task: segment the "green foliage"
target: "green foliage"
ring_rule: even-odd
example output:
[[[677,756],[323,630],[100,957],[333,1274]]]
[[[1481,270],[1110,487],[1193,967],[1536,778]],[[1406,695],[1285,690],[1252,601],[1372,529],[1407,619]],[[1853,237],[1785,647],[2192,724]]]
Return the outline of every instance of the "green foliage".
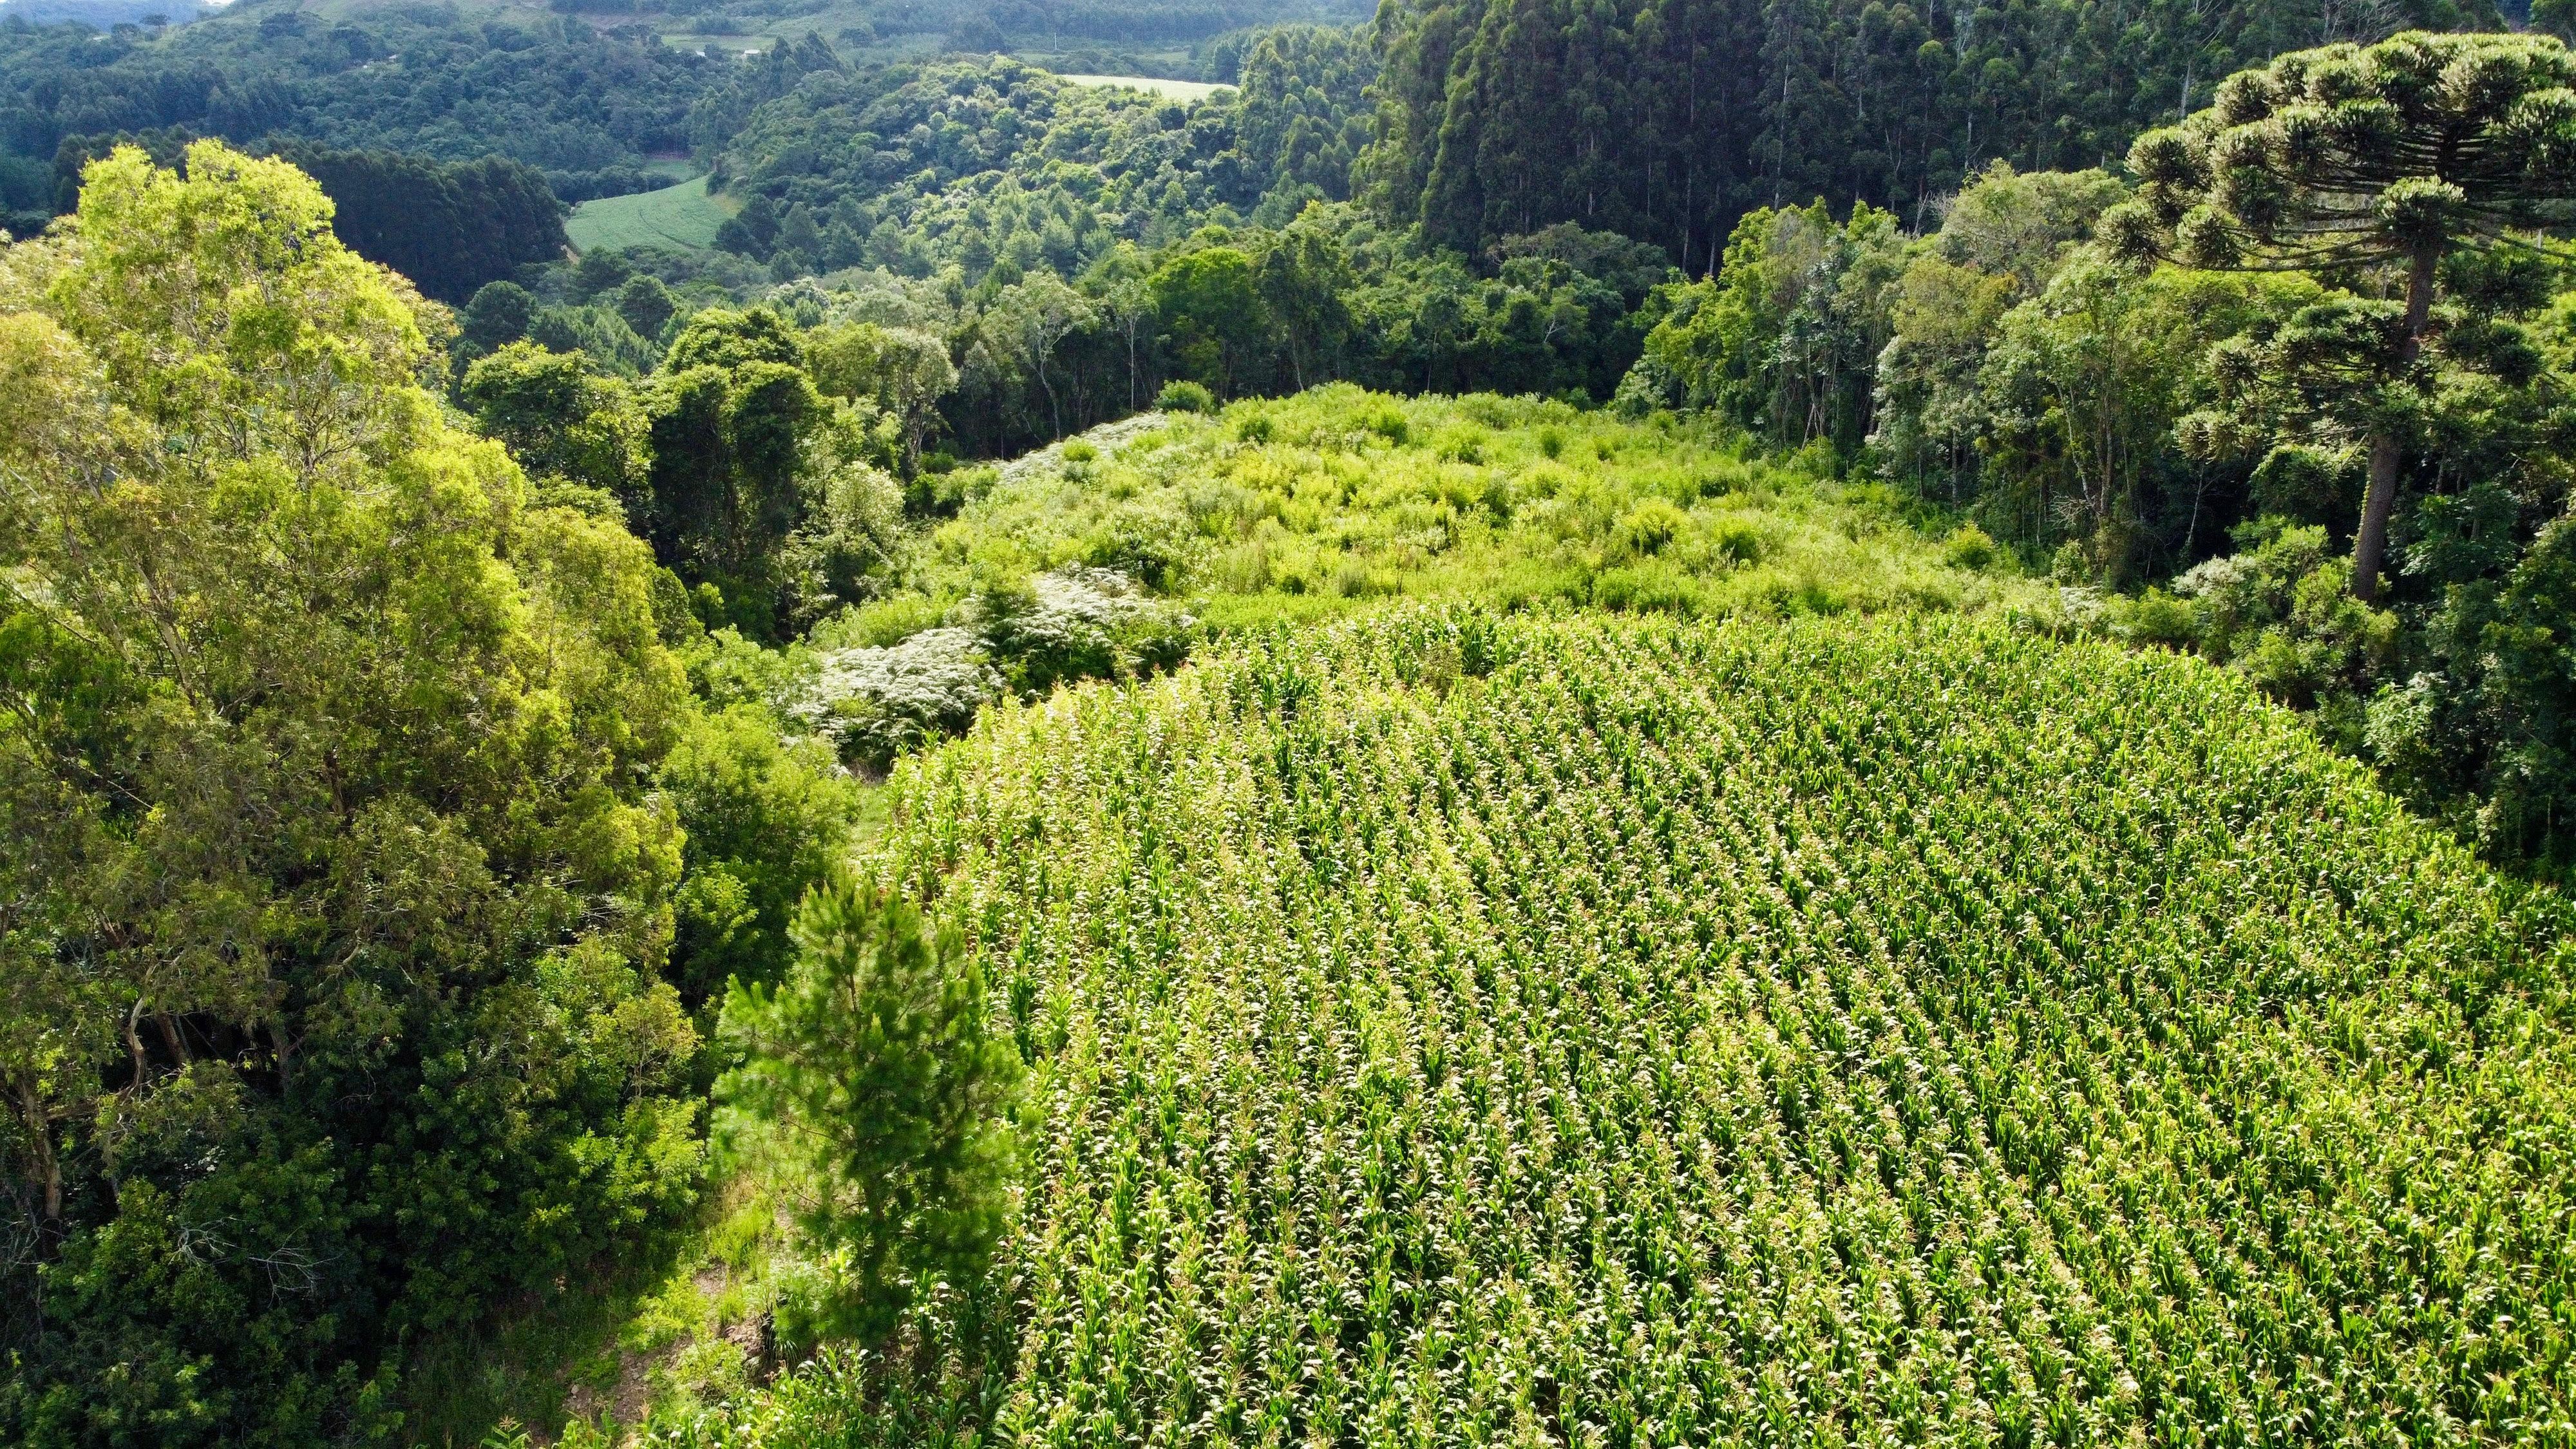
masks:
[[[934,431],[947,431],[965,451],[990,455],[1028,448],[1141,409],[1166,381],[1195,381],[1217,396],[1278,393],[1341,377],[1389,388],[1610,393],[1655,319],[1640,308],[1670,273],[1652,247],[1566,225],[1499,243],[1488,275],[1458,256],[1423,252],[1408,236],[1385,231],[1349,205],[1313,205],[1279,229],[1203,227],[1150,253],[1118,240],[1069,282],[1049,264],[994,269],[970,289],[956,271],[918,282],[885,270],[841,272],[769,289],[767,307],[815,333],[840,336],[846,362],[808,352],[819,379],[857,367],[879,378],[908,378],[900,397],[878,390],[879,408],[903,420],[907,466],[917,466]],[[856,396],[860,382],[824,381],[825,390]]]
[[[2120,263],[2117,246],[2182,244],[2154,223],[2181,204],[2183,171],[2222,192],[2212,158],[2244,146],[2249,163],[2289,165],[2287,85],[2404,87],[2405,66],[2447,56],[2461,87],[2490,67],[2497,97],[2442,100],[2409,124],[2460,131],[2463,157],[2537,145],[2556,92],[2536,90],[2564,61],[2553,41],[2419,38],[2291,56],[2237,83],[2241,121],[2205,120],[2141,144],[2141,161],[2182,168],[2132,202],[2102,173],[2024,173],[1996,164],[1944,208],[1940,230],[1908,240],[1866,210],[1839,227],[1818,208],[1747,215],[1715,280],[1659,292],[1662,316],[1617,397],[1623,413],[1674,407],[1716,414],[1776,445],[1826,446],[1825,465],[1866,470],[1969,517],[1994,546],[2069,583],[2145,591],[2112,604],[2106,623],[2125,638],[2205,650],[2317,715],[2326,735],[2388,769],[2387,779],[2503,860],[2554,874],[2568,854],[2544,789],[2550,708],[2491,693],[2482,633],[2518,562],[2566,509],[2564,381],[2573,358],[2563,264],[2481,229],[2550,215],[2571,187],[2547,169],[2474,182],[2501,190],[2455,217],[2464,230],[2431,250],[2373,270],[2397,235],[2317,181],[2316,211],[2220,272]],[[2312,552],[2331,532],[2361,554],[2378,517],[2397,558],[2385,591],[2348,610],[2317,594],[2328,575]],[[1683,595],[1630,569],[1592,598],[1678,607]],[[2387,164],[2441,166],[2418,141],[2394,141]],[[2246,553],[2212,562],[2232,533],[2269,518]],[[2078,624],[2093,606],[2076,594],[2064,615]],[[2112,246],[2084,240],[2102,216]]]
[[[1166,383],[1157,395],[1154,406],[1167,412],[1202,414],[1213,412],[1216,406],[1214,396],[1206,386],[1194,380],[1182,379]]]
[[[417,380],[435,365],[417,295],[334,239],[323,194],[290,167],[197,144],[182,178],[129,149],[91,167],[72,233],[0,252],[0,579],[0,811],[12,822],[0,1059],[7,1086],[14,1240],[38,1247],[15,1261],[0,1435],[21,1443],[289,1444],[396,1429],[403,1347],[483,1321],[499,1304],[539,1305],[613,1258],[650,1258],[699,1187],[694,1030],[662,979],[685,850],[673,813],[646,785],[696,715],[680,665],[660,641],[650,554],[614,524],[542,503],[497,446],[460,434]]]
[[[1350,166],[1369,141],[1371,108],[1364,93],[1379,71],[1375,51],[1361,30],[1309,25],[1284,25],[1256,32],[1241,58],[1236,83],[1240,96],[1237,146],[1263,195],[1254,219],[1288,220],[1307,200],[1349,200]]]
[[[580,353],[605,372],[621,377],[635,377],[651,370],[659,359],[659,350],[636,332],[614,308],[597,306],[552,306],[539,309],[527,327],[527,339],[552,351]]]
[[[2564,514],[2542,526],[2526,550],[2514,551],[2513,508],[2491,488],[2444,500],[2452,514],[2486,512],[2488,526],[2504,539],[2493,551],[2514,554],[2509,567],[2488,567],[2450,585],[2425,623],[2415,671],[2389,670],[2367,713],[2366,747],[2395,780],[2496,856],[2561,881],[2576,878],[2576,826],[2566,805],[2576,792],[2576,657],[2565,622],[2576,599],[2576,527]],[[2426,538],[2409,551],[2409,562],[2431,564],[2439,517],[2425,519]]]
[[[728,981],[773,982],[791,958],[788,934],[797,903],[842,860],[861,810],[861,791],[817,741],[781,742],[776,718],[748,704],[710,713],[679,739],[662,762],[656,780],[684,832],[683,879],[675,897],[674,978],[691,1006],[721,1002]]]
[[[2274,697],[2307,708],[2337,698],[2349,704],[2378,675],[2390,659],[2397,637],[2397,619],[2349,597],[2349,562],[2336,557],[2322,526],[2293,526],[2271,516],[2236,530],[2241,553],[2203,562],[2175,580],[2173,590],[2184,603],[2178,611],[2153,591],[2134,606],[2139,616],[2128,626],[2146,641],[2189,645],[2213,660],[2237,668]]]
[[[813,1302],[781,1305],[790,1337],[807,1343],[827,1335],[874,1340],[893,1328],[907,1304],[945,1284],[972,1285],[1000,1229],[1014,1152],[1010,1116],[1022,1066],[1008,1039],[988,1033],[986,978],[953,925],[932,929],[914,905],[842,873],[815,888],[797,912],[797,964],[775,989],[736,982],[726,1001],[722,1030],[745,1058],[717,1087],[738,1131],[757,1131],[793,1174],[798,1222],[828,1256],[829,1278]]]
[[[2279,1415],[2320,1441],[2419,1432],[2502,1442],[2562,1413],[2568,1369],[2539,1322],[2569,1271],[2562,1246],[2576,1158],[2502,1145],[2562,1140],[2576,1125],[2565,900],[2498,880],[2238,681],[2198,661],[1927,617],[1773,625],[1498,617],[1418,610],[1246,640],[1147,690],[1090,692],[1003,714],[968,741],[901,767],[877,869],[937,891],[1033,1055],[1026,1184],[983,1291],[921,1313],[883,1356],[835,1356],[664,1441],[726,1446],[1028,1442],[1069,1423],[1102,1442],[1297,1431],[1377,1445],[1443,1426],[1605,1444],[1753,1442],[1827,1424],[1930,1444],[2105,1443],[2156,1433],[2218,1441]]]
[[[666,326],[680,309],[668,286],[658,277],[638,274],[627,278],[620,284],[613,305],[620,316],[638,336],[650,340],[660,339]]]
[[[2563,42],[2547,36],[2408,34],[2365,47],[2346,43],[2292,53],[2227,78],[2209,107],[2178,126],[2147,132],[2131,146],[2131,165],[2142,181],[2139,196],[2106,219],[2106,235],[2124,254],[2173,255],[2210,270],[2257,264],[2314,271],[2415,258],[2462,242],[2566,223],[2571,218],[2567,148],[2576,143],[2576,113],[2563,98],[2576,69]]]
[[[773,308],[754,308],[742,311],[712,308],[691,315],[668,349],[664,364],[672,373],[700,367],[729,369],[760,363],[800,367],[807,361],[803,340],[792,323]]]
[[[377,7],[335,18],[252,6],[160,33],[122,30],[104,35],[81,26],[0,27],[0,149],[50,159],[65,139],[179,127],[241,143],[283,138],[339,152],[394,152],[472,167],[495,155],[541,170],[555,194],[568,200],[647,187],[647,154],[686,148],[692,104],[751,66],[654,43],[630,30],[602,33],[581,22],[430,8]]]
[[[2377,39],[2403,27],[2504,29],[2505,17],[2486,3],[2410,0],[2368,13],[2241,0],[2174,8],[2065,0],[1963,9],[1842,0],[1792,6],[1768,0],[1651,0],[1613,13],[1565,0],[1405,0],[1381,10],[1378,139],[1355,160],[1356,187],[1385,216],[1422,227],[1427,240],[1473,254],[1497,237],[1570,220],[1652,241],[1695,273],[1717,272],[1721,243],[1749,210],[1814,196],[1866,203],[1922,220],[1927,201],[1958,189],[1996,157],[2029,171],[2091,167],[2121,152],[2142,127],[2207,108],[2214,81],[2290,46],[2340,38]]]
[[[1090,435],[1096,458],[1040,454],[1016,463],[926,539],[902,570],[904,594],[956,600],[1067,566],[1107,568],[1187,603],[1191,612],[1220,630],[1283,616],[1310,617],[1386,594],[1530,604],[1553,601],[1717,614],[1936,607],[2046,609],[2026,584],[1944,562],[1941,548],[1865,489],[1847,490],[1792,469],[1741,462],[1719,433],[1649,426],[1531,398],[1399,399],[1340,385],[1209,416],[1172,408],[1149,431],[1117,424]]]
[[[459,338],[469,353],[491,352],[523,338],[536,316],[538,304],[534,296],[515,282],[501,280],[488,283],[477,290],[459,316]]]
[[[1888,340],[1888,293],[1901,265],[1901,245],[1891,214],[1860,205],[1846,224],[1836,225],[1821,201],[1806,209],[1760,209],[1747,214],[1729,239],[1723,270],[1712,280],[1667,291],[1667,315],[1644,340],[1644,355],[1621,396],[1631,409],[1656,404],[1709,409],[1785,448],[1823,439],[1845,450],[1858,447],[1870,418],[1870,369]]]
[[[1982,432],[1975,510],[1999,535],[2020,541],[2034,554],[2049,545],[2072,545],[2083,561],[2079,577],[2124,584],[2184,562],[2219,533],[2209,504],[2213,471],[2239,487],[2260,489],[2238,458],[2184,449],[2194,417],[2224,389],[2207,364],[2212,351],[2276,329],[2316,298],[2314,285],[2298,278],[2252,278],[2166,269],[2135,277],[2088,250],[2070,255],[2035,297],[1998,317],[1973,384],[1943,399]]]
[[[496,155],[449,163],[383,151],[338,151],[302,142],[270,140],[265,149],[311,175],[334,203],[334,233],[353,251],[402,273],[429,296],[456,306],[488,282],[509,277],[519,267],[557,261],[564,249],[563,208],[538,170]],[[194,131],[182,125],[133,135],[118,133],[66,136],[52,152],[53,195],[68,209],[86,166],[125,144],[141,144],[161,165],[180,166]],[[32,219],[20,229],[30,234],[41,229],[42,219]]]
[[[1995,542],[1972,522],[1959,525],[1943,544],[1943,559],[1955,567],[1971,570],[1981,570],[1992,565],[2000,555]]]
[[[812,70],[788,93],[750,113],[716,163],[715,181],[750,204],[717,244],[809,272],[872,264],[919,276],[955,264],[969,281],[1013,282],[1040,268],[1071,278],[1125,239],[1159,247],[1210,221],[1231,223],[1270,194],[1277,198],[1265,220],[1284,225],[1307,198],[1345,198],[1349,157],[1366,122],[1362,89],[1375,70],[1364,43],[1351,34],[1308,27],[1270,31],[1253,44],[1241,88],[1185,107],[1136,89],[1077,84],[1011,59],[957,60],[856,71]]]
[[[1019,461],[973,486],[959,514],[900,550],[869,605],[821,623],[809,643],[771,657],[735,640],[701,668],[714,698],[763,701],[802,729],[833,741],[848,764],[882,773],[900,753],[962,730],[996,697],[1041,697],[1061,683],[1146,678],[1178,664],[1196,633],[1335,613],[1386,595],[1481,598],[1516,606],[1560,602],[1693,614],[1760,614],[1997,607],[2054,617],[2055,604],[1985,555],[1933,542],[1871,494],[1740,461],[1710,440],[1531,400],[1401,401],[1344,387],[1213,415],[1170,409],[1149,428],[1119,424]]]
[[[707,309],[693,314],[674,338],[661,371],[636,393],[633,405],[648,418],[649,500],[639,520],[660,556],[687,581],[714,588],[723,620],[757,638],[776,640],[870,594],[896,547],[902,488],[884,470],[897,462],[900,423],[881,414],[872,400],[831,398],[817,389],[801,331],[771,309]],[[827,374],[855,392],[864,379],[842,367]]]
[[[2353,589],[2365,602],[2375,598],[2404,455],[2437,382],[2422,364],[2442,262],[2455,248],[2530,247],[2522,232],[2576,223],[2576,60],[2554,36],[2439,36],[2410,31],[2368,48],[2347,44],[2294,53],[2228,78],[2207,112],[2140,137],[2130,151],[2140,194],[2104,217],[2105,241],[2123,257],[2178,257],[2201,268],[2346,271],[2384,264],[2403,270],[2403,302],[2338,297],[2302,311],[2263,352],[2215,360],[2235,415],[2204,431],[2355,435],[2368,447],[2368,485],[2354,537]],[[2475,329],[2444,361],[2523,381],[2532,365],[2509,332],[2500,351]]]
[[[452,304],[464,302],[486,283],[509,276],[519,266],[556,261],[568,244],[563,225],[565,210],[535,168],[498,156],[445,164],[384,151],[340,152],[309,146],[287,146],[278,153],[314,179],[335,203],[334,232],[353,250],[408,277],[426,295]]]
[[[1175,372],[1218,396],[1237,392],[1238,380],[1267,339],[1271,323],[1255,284],[1252,259],[1236,248],[1219,245],[1185,252],[1153,271],[1147,282],[1163,343]]]
[[[906,469],[916,467],[924,444],[940,424],[936,405],[958,385],[958,373],[941,338],[918,330],[859,322],[822,326],[804,340],[806,361],[821,392],[847,400],[872,402],[881,414],[896,421],[902,432]]]
[[[552,352],[529,342],[513,342],[468,366],[459,397],[483,435],[499,440],[540,483],[591,489],[640,514],[649,503],[648,421],[629,390],[590,371],[585,354]]]

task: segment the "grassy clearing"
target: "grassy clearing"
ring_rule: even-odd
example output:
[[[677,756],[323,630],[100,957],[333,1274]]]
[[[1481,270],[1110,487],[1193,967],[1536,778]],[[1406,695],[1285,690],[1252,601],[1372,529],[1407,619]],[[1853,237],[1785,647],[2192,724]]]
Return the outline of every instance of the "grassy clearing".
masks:
[[[454,1449],[467,1445],[515,1442],[508,1433],[486,1436],[493,1426],[515,1424],[536,1430],[530,1442],[550,1442],[546,1431],[563,1425],[562,1442],[601,1446],[631,1441],[629,1433],[657,1417],[684,1421],[711,1405],[742,1398],[769,1365],[762,1325],[777,1293],[778,1252],[779,1210],[751,1172],[726,1182],[685,1250],[667,1265],[585,1285],[542,1313],[509,1319],[486,1334],[438,1341],[417,1355],[410,1369],[414,1383],[439,1385],[437,1393],[421,1395],[409,1427],[413,1444]]]
[[[1154,78],[1065,74],[1060,79],[1080,85],[1129,88],[1188,102],[1203,101],[1222,87],[1214,84]]]
[[[958,476],[964,506],[916,548],[903,593],[874,607],[880,616],[922,618],[992,582],[1076,563],[1116,569],[1187,606],[1214,631],[1324,619],[1385,598],[1485,601],[1507,607],[1552,604],[1699,617],[1874,613],[1898,608],[2051,613],[2057,593],[2017,574],[1980,536],[1952,537],[1936,522],[1907,515],[1884,489],[1845,485],[1739,456],[1722,436],[1529,398],[1396,398],[1338,384],[1286,399],[1243,401],[1215,416],[1176,414],[1121,421],[1000,468]]]
[[[566,232],[576,249],[586,251],[601,247],[656,246],[690,251],[712,246],[718,229],[740,206],[730,198],[709,192],[707,178],[700,176],[679,184],[647,192],[590,200],[577,205],[566,224]]]

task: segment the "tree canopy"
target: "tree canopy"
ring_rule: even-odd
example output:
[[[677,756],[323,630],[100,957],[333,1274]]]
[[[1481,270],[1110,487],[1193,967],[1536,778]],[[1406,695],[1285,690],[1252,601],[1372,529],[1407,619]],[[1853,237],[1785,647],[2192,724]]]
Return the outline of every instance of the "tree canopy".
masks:
[[[2369,47],[2342,45],[2294,53],[2227,79],[2210,108],[2176,127],[2147,132],[2130,150],[2140,194],[2105,216],[2105,235],[2115,250],[2133,257],[2173,256],[2198,267],[2344,273],[2382,263],[2403,268],[2403,307],[2351,300],[2317,313],[2274,355],[2277,375],[2303,374],[2314,410],[2367,439],[2369,476],[2354,544],[2352,587],[2365,601],[2376,594],[2406,435],[2431,381],[2419,366],[2430,326],[2440,264],[2455,247],[2536,246],[2532,234],[2576,220],[2576,63],[2555,37],[2409,33]]]
[[[698,1030],[672,983],[675,903],[688,872],[687,827],[717,795],[653,782],[674,749],[745,757],[755,775],[785,767],[709,735],[672,640],[687,637],[644,543],[590,510],[548,506],[501,447],[460,430],[423,382],[438,362],[419,295],[332,236],[329,201],[293,167],[197,142],[177,173],[128,148],[92,165],[70,225],[0,255],[0,801],[16,845],[0,858],[0,1074],[15,1231],[38,1250],[12,1262],[0,1436],[22,1443],[290,1444],[394,1430],[405,1345],[547,1297],[612,1256],[650,1255],[699,1186]],[[791,895],[849,814],[829,804],[771,810],[753,852]]]

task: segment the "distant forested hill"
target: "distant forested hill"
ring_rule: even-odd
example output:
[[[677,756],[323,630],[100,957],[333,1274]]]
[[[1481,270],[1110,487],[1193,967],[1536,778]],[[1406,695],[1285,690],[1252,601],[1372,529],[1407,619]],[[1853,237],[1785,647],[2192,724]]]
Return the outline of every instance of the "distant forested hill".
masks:
[[[105,29],[121,24],[152,26],[185,24],[218,12],[217,8],[192,0],[0,0],[0,23],[14,17],[36,25],[67,21]]]
[[[1865,199],[1920,224],[1923,206],[1996,157],[2027,170],[2097,166],[2121,156],[2136,131],[2205,103],[2219,78],[2273,54],[2337,39],[2376,39],[2403,28],[2500,28],[2491,0],[1988,0],[1389,0],[1377,20],[1385,67],[1382,143],[1364,161],[1373,201],[1396,218],[1421,221],[1432,239],[1474,252],[1484,240],[1568,220],[1657,242],[1695,271],[1712,270],[1734,220],[1752,207],[1826,198],[1838,210]]]
[[[807,269],[879,264],[921,276],[953,260],[974,280],[1005,260],[1013,277],[1044,266],[1072,276],[1122,237],[1160,244],[1230,207],[1284,222],[1308,199],[1343,200],[1351,158],[1369,138],[1364,89],[1376,72],[1364,39],[1347,30],[1299,26],[1266,31],[1241,59],[1238,93],[1190,106],[1136,89],[1080,85],[1006,58],[867,69],[813,67],[791,92],[753,110],[713,163],[716,183],[751,203],[718,244],[767,262],[784,247]]]
[[[989,14],[996,26],[1011,36],[1046,34],[1125,43],[1210,36],[1233,29],[1285,21],[1332,20],[1344,22],[1365,19],[1371,10],[1364,0],[1198,0],[1015,0],[987,6],[972,0],[957,0],[942,8],[957,17]],[[887,11],[923,8],[888,4]]]
[[[0,25],[0,150],[49,163],[65,138],[178,127],[239,142],[292,138],[337,149],[398,151],[444,160],[476,160],[495,153],[545,171],[558,191],[575,196],[640,187],[647,154],[686,148],[691,107],[707,90],[750,66],[663,46],[642,32],[602,33],[579,21],[512,22],[429,5],[374,9],[348,20],[262,5],[159,36],[139,29],[99,33],[80,26]]]

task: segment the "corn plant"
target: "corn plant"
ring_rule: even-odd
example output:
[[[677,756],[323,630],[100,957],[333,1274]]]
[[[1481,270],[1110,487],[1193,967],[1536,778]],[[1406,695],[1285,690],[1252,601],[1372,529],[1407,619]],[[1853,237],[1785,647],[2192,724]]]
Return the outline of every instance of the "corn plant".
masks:
[[[1958,618],[1747,626],[1415,612],[1239,643],[1177,676],[997,710],[960,744],[902,765],[876,870],[965,931],[1030,1062],[1026,1174],[981,1310],[925,1324],[902,1372],[808,1369],[711,1442],[1260,1445],[2495,1444],[2575,1444],[2576,1072],[2566,903],[2497,878],[2398,808],[2244,685],[2189,659],[2051,642]]]

